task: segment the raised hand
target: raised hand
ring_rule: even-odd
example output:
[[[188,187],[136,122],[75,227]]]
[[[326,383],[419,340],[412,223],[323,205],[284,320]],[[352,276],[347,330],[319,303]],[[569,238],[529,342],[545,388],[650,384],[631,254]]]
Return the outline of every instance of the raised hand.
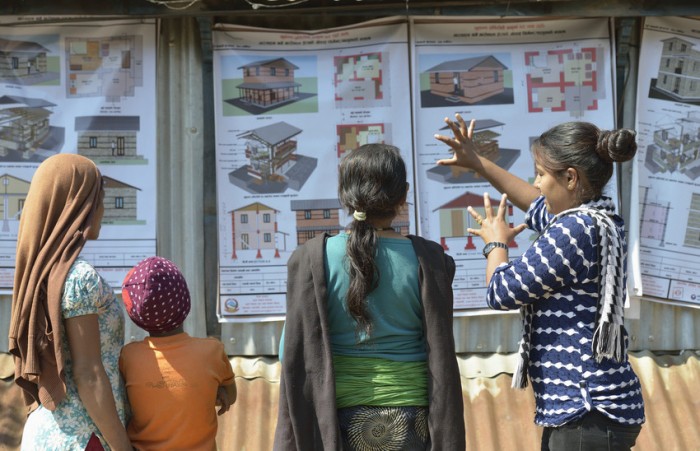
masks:
[[[525,223],[514,227],[510,227],[506,214],[508,209],[507,200],[507,195],[503,194],[496,214],[494,215],[489,194],[484,192],[484,207],[486,216],[482,218],[477,211],[470,206],[468,211],[474,219],[476,223],[480,225],[481,229],[467,229],[468,233],[481,237],[485,243],[496,241],[496,242],[509,243],[520,233],[528,227]]]
[[[475,123],[474,119],[471,120],[468,126],[460,115],[456,114],[456,120],[452,122],[449,118],[445,118],[445,122],[449,127],[453,134],[452,138],[442,135],[436,134],[434,137],[438,140],[448,145],[453,153],[451,158],[438,160],[436,164],[443,165],[455,165],[471,169],[477,169],[482,165],[477,151],[477,146],[473,140],[473,134]]]

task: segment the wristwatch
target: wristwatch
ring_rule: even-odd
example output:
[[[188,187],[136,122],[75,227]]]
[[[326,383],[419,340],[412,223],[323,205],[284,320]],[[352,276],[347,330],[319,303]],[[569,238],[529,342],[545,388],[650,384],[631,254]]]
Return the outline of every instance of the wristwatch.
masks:
[[[508,246],[504,243],[500,242],[488,242],[484,247],[482,251],[482,253],[484,257],[488,257],[489,253],[496,248],[502,248],[508,250]]]

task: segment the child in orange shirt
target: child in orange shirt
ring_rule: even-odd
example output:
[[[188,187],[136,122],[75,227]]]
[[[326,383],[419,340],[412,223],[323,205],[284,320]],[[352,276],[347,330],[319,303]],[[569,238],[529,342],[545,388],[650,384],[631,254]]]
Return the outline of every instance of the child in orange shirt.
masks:
[[[234,374],[222,343],[214,338],[193,338],[183,331],[183,323],[190,310],[190,296],[185,279],[175,264],[161,257],[149,257],[138,264],[127,274],[122,287],[122,293],[127,312],[134,323],[149,332],[150,336],[141,341],[129,343],[123,347],[118,366],[124,379],[132,412],[127,431],[133,446],[139,450],[216,450],[217,419],[215,405],[220,405],[219,416],[227,411],[237,398]]]

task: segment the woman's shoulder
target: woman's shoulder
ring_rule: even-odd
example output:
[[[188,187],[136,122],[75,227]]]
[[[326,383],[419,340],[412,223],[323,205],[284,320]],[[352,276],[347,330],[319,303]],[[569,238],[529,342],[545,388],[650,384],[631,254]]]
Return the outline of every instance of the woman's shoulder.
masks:
[[[292,253],[288,261],[288,267],[301,264],[301,262],[307,261],[311,258],[322,258],[324,252],[328,242],[334,239],[335,237],[330,236],[326,233],[314,237],[299,245]]]
[[[441,255],[445,254],[445,251],[442,245],[441,245],[436,242],[417,235],[408,235],[407,237],[410,239],[413,246],[417,253],[424,251]]]
[[[83,283],[93,281],[96,283],[100,281],[100,277],[99,273],[94,266],[81,257],[77,257],[71,266],[66,277],[66,283],[73,282],[81,282]]]
[[[582,211],[575,211],[568,214],[563,215],[556,219],[546,230],[543,234],[544,239],[550,241],[553,245],[555,242],[558,246],[567,245],[574,245],[579,248],[586,247],[595,243],[597,235],[595,221],[591,216]]]
[[[69,270],[64,283],[62,301],[62,307],[64,311],[64,317],[78,316],[83,314],[94,313],[96,308],[106,304],[114,298],[111,287],[104,280],[93,266],[82,258],[77,258]]]

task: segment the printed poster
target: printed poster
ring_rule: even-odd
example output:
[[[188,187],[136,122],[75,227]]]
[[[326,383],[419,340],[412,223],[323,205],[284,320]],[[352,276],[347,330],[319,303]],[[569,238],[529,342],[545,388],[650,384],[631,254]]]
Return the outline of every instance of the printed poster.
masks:
[[[700,21],[677,17],[651,17],[645,19],[640,54],[637,107],[636,113],[639,149],[636,166],[639,182],[639,238],[643,296],[672,303],[700,307]]]
[[[337,194],[337,168],[343,154],[367,143],[395,144],[402,152],[413,188],[409,57],[406,22],[402,19],[384,19],[354,26],[329,30],[302,32],[223,25],[213,32],[217,183],[219,236],[219,317],[221,321],[249,321],[282,317],[285,313],[287,261],[296,247],[324,231],[334,235],[342,231],[351,220],[341,206]],[[411,201],[392,224],[401,233],[416,233],[415,206]],[[407,198],[414,197],[412,188]]]
[[[615,128],[613,79],[614,65],[611,45],[610,24],[607,19],[470,21],[469,19],[421,17],[413,19],[411,32],[413,56],[415,151],[418,209],[421,235],[440,243],[458,264],[454,284],[455,314],[466,314],[471,310],[485,308],[485,260],[481,253],[483,245],[481,239],[466,232],[467,228],[476,226],[466,209],[470,205],[483,214],[483,193],[488,192],[496,205],[501,195],[474,172],[454,167],[435,165],[438,159],[450,157],[447,146],[433,138],[435,134],[452,135],[443,118],[454,119],[457,112],[468,122],[476,118],[474,139],[479,145],[481,154],[503,168],[530,182],[534,181],[534,163],[530,153],[530,143],[549,127],[568,121],[588,121],[604,129]],[[508,244],[510,258],[521,255],[536,237],[527,229]],[[524,213],[510,204],[507,214],[510,223],[516,225],[524,222]],[[606,194],[616,200],[617,192],[614,176]]]
[[[141,259],[156,254],[156,190],[155,23],[142,21],[93,24],[10,26],[0,26],[0,175],[3,187],[2,222],[0,233],[0,291],[12,292],[17,232],[23,205],[34,171],[43,160],[59,153],[77,153],[93,160],[101,170],[105,181],[105,212],[99,240],[87,242],[82,255],[95,266],[115,289],[119,289],[127,271]]]

